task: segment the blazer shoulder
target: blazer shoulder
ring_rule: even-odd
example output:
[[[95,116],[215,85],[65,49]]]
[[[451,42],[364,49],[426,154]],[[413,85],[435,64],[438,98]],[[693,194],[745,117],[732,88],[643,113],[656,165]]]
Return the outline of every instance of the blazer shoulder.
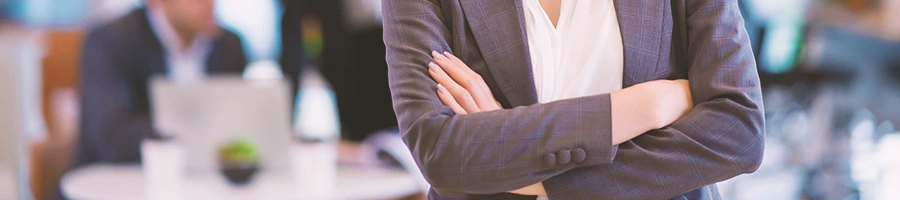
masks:
[[[221,35],[217,38],[215,39],[216,43],[223,44],[227,45],[229,48],[236,47],[241,47],[242,45],[242,40],[240,36],[239,36],[234,32],[230,30],[223,28]]]
[[[133,10],[124,16],[112,21],[97,26],[91,29],[88,34],[88,42],[91,42],[91,39],[107,41],[106,44],[120,44],[133,41],[134,37],[155,37],[150,28],[149,25],[148,17],[144,8],[138,8]]]
[[[224,28],[220,35],[214,39],[214,42],[208,60],[211,69],[214,68],[230,72],[242,72],[248,62],[241,38],[235,33],[225,29]]]

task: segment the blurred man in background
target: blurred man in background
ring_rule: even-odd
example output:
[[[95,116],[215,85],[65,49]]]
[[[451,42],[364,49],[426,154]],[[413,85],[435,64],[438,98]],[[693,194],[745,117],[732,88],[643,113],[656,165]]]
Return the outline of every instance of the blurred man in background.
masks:
[[[136,9],[120,19],[92,30],[86,40],[82,57],[82,108],[81,135],[75,161],[75,167],[94,162],[136,162],[140,160],[139,146],[142,139],[160,137],[152,128],[148,91],[148,81],[151,76],[164,75],[176,81],[187,81],[200,78],[208,74],[223,73],[242,73],[247,63],[240,38],[233,33],[222,29],[218,26],[214,17],[214,0],[145,0],[145,8]]]

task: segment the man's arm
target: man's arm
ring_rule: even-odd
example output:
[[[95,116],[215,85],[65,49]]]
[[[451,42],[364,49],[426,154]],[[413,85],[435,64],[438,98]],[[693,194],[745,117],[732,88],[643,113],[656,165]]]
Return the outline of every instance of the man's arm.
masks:
[[[464,115],[456,115],[437,98],[435,81],[429,75],[427,65],[431,60],[431,50],[446,51],[451,38],[449,31],[445,26],[441,6],[436,0],[419,1],[397,0],[383,0],[385,40],[391,92],[402,135],[424,175],[436,190],[443,195],[462,194],[494,194],[516,189],[539,182],[576,167],[597,165],[611,162],[612,153],[610,117],[610,96],[606,94],[558,101],[550,103]],[[545,155],[556,153],[563,150],[584,151],[584,162],[555,165],[544,165]]]
[[[555,196],[575,192],[587,192],[575,190],[579,185],[590,184],[601,191],[589,191],[610,199],[667,199],[741,174],[755,171],[761,162],[764,144],[764,119],[760,85],[749,40],[738,9],[737,0],[687,0],[687,22],[689,45],[686,55],[689,66],[688,74],[695,107],[689,113],[665,128],[648,132],[620,145],[612,163],[598,167],[578,168],[543,182],[551,200]]]
[[[91,33],[86,40],[82,60],[81,96],[82,108],[81,126],[82,134],[80,148],[82,156],[90,156],[86,162],[92,162],[97,160],[112,161],[136,161],[140,158],[139,151],[139,144],[144,137],[152,134],[149,114],[145,112],[138,112],[135,105],[137,97],[131,93],[134,89],[124,70],[130,66],[123,65],[122,59],[126,59],[114,41],[115,36],[106,31],[98,30]]]

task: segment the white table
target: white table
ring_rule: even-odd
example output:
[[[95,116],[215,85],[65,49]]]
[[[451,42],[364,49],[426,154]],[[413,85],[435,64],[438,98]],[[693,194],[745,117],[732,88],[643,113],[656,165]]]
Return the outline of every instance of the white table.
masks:
[[[80,168],[66,174],[61,181],[62,190],[69,198],[76,199],[105,200],[138,199],[157,199],[145,189],[143,171],[139,165],[121,165],[97,164]],[[243,187],[238,187],[228,184],[218,172],[211,172],[203,174],[192,174],[185,179],[180,192],[176,197],[184,200],[207,199],[311,199],[303,188],[299,188],[289,173],[282,173],[262,171],[256,175],[250,184]],[[385,199],[400,198],[421,192],[421,187],[417,185],[416,178],[407,172],[399,169],[393,169],[353,166],[339,166],[337,172],[336,188],[326,197],[318,197],[314,199]]]

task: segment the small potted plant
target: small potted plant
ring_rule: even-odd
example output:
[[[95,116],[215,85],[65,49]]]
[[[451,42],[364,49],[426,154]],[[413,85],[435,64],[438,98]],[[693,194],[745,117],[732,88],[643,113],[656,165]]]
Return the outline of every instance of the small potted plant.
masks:
[[[231,183],[235,185],[246,185],[257,171],[259,170],[259,157],[257,147],[249,139],[241,138],[232,141],[219,148],[219,159],[220,171],[227,179]]]

